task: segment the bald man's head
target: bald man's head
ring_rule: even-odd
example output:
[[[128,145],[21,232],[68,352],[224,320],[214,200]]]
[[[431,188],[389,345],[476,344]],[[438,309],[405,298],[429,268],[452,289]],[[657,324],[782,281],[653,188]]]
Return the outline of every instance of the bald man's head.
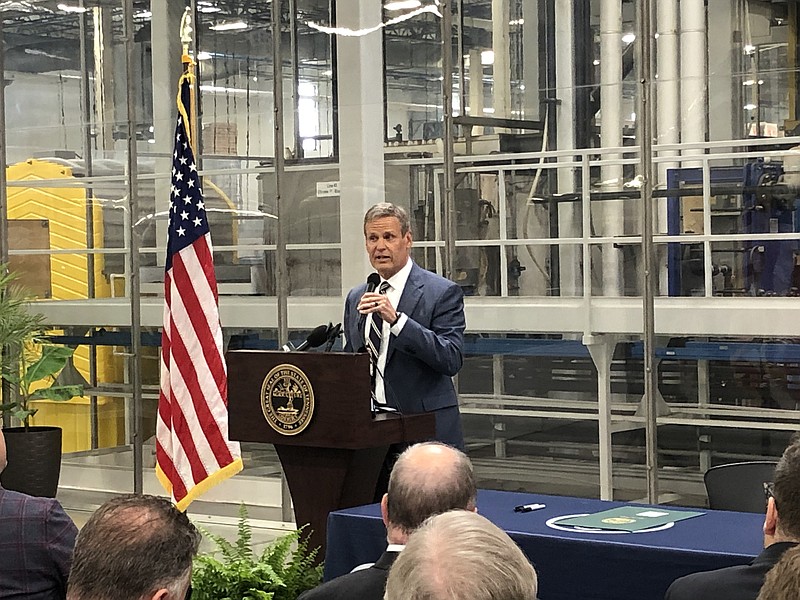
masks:
[[[436,442],[427,442],[412,446],[402,453],[392,470],[387,495],[387,517],[389,524],[407,534],[413,532],[430,516],[456,509],[475,510],[477,488],[471,463],[465,454],[455,448]]]

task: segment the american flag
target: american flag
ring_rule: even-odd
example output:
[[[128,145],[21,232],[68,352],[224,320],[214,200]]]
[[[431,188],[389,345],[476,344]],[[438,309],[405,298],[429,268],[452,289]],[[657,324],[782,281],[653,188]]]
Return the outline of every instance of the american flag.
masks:
[[[165,302],[163,320],[160,389],[156,438],[157,476],[181,511],[207,489],[240,471],[242,466],[239,444],[228,439],[227,372],[223,351],[211,236],[190,138],[189,115],[191,75],[181,77],[178,101],[179,114],[176,129],[172,171],[165,281]]]

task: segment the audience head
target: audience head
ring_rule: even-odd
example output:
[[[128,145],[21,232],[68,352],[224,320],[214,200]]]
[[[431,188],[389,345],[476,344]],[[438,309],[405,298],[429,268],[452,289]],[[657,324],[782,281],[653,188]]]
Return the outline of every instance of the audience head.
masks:
[[[185,514],[177,510],[168,500],[153,496],[126,495],[112,499],[101,506],[84,525],[77,538],[67,591],[67,600],[183,600],[190,585],[192,561],[197,552],[201,536]]]
[[[391,543],[401,543],[430,516],[456,509],[475,511],[477,490],[472,466],[467,456],[459,450],[438,442],[426,442],[411,446],[402,453],[395,464],[391,474],[387,494],[383,496],[382,507],[384,519]]]
[[[800,546],[796,546],[786,550],[778,562],[767,574],[763,585],[756,600],[795,600],[800,597]]]
[[[775,470],[773,493],[768,502],[767,513],[764,529],[768,544],[777,541],[800,541],[800,437],[796,435],[779,460]]]
[[[390,570],[386,587],[385,600],[535,600],[537,591],[537,574],[521,550],[505,532],[480,515],[466,511],[452,511],[429,518],[412,536]]]

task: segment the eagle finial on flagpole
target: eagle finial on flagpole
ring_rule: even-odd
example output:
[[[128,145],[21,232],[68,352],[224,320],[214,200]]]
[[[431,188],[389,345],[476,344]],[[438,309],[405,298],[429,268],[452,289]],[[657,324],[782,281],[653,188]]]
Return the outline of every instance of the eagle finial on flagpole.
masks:
[[[179,97],[181,84],[184,80],[188,80],[190,87],[190,91],[188,103],[183,102],[183,107],[187,114],[187,136],[196,154],[197,151],[196,140],[197,124],[196,95],[194,71],[195,63],[190,53],[190,48],[194,40],[192,23],[193,19],[191,8],[187,6],[182,16],[180,24],[180,36],[182,44],[182,61],[184,68],[184,72],[179,82]]]
[[[182,44],[182,62],[186,64],[193,64],[193,61],[189,53],[189,49],[193,39],[192,34],[193,30],[192,25],[192,19],[191,8],[187,5],[181,19],[180,26],[180,36]]]

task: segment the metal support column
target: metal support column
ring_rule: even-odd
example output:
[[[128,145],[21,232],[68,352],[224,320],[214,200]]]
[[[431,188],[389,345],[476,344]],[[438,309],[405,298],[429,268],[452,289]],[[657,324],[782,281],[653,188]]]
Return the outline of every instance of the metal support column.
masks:
[[[282,4],[281,0],[273,0],[271,18],[272,22],[271,27],[273,42],[273,116],[275,187],[275,213],[277,217],[276,248],[276,283],[277,305],[278,347],[283,347],[288,341],[288,306],[287,302],[288,290],[285,208],[282,193],[285,163],[283,151],[284,147],[282,50],[281,37],[282,31],[281,24]],[[282,472],[281,499],[282,521],[292,522],[291,498],[285,476]]]
[[[652,24],[652,0],[640,0],[637,6],[637,26],[636,53],[638,69],[638,140],[640,155],[640,166],[642,214],[641,226],[643,263],[642,276],[644,361],[644,370],[647,498],[650,503],[658,503],[657,406],[657,369],[655,365],[654,297],[656,268],[653,235],[654,210],[653,191],[653,108],[651,99],[653,80],[652,49],[653,45]]]
[[[589,351],[598,373],[598,439],[600,482],[600,500],[613,500],[612,446],[611,427],[611,365],[617,341],[612,336],[594,335],[584,335],[583,343]]]
[[[87,32],[86,21],[88,14],[80,11],[77,16],[79,21],[80,51],[81,81],[81,90],[80,94],[83,136],[82,134],[82,151],[85,167],[85,177],[90,180],[93,176],[93,156],[92,113],[88,61]],[[85,212],[86,228],[86,245],[88,249],[94,248],[94,213],[93,188],[90,184],[85,190],[86,198]],[[95,449],[99,448],[98,401],[96,394],[91,394],[90,399],[90,449]],[[87,256],[87,298],[92,299],[96,296],[95,283],[95,256],[90,252]],[[95,345],[89,345],[89,382],[92,388],[97,388],[97,350]],[[80,6],[84,9],[84,1],[80,0]],[[91,328],[90,333],[95,330]]]
[[[453,22],[452,7],[452,0],[442,0],[440,8],[442,14],[441,25],[442,51],[442,91],[443,113],[443,157],[444,161],[443,186],[443,235],[444,239],[443,276],[450,279],[454,278],[455,256],[455,241],[456,235],[455,222],[454,181],[454,150],[452,96],[452,74],[453,70],[452,43],[452,26]]]
[[[136,112],[134,86],[126,86],[127,124],[127,188],[131,233],[129,260],[130,270],[129,285],[129,295],[131,307],[131,355],[128,362],[129,378],[132,386],[133,420],[133,461],[134,493],[141,494],[143,490],[143,441],[142,420],[143,410],[141,362],[141,317],[140,294],[140,254],[141,240],[133,225],[139,213],[138,188],[138,158],[136,142]],[[134,39],[133,0],[125,0],[123,6],[123,19],[126,74],[130,77],[134,70],[134,56],[135,44]]]

